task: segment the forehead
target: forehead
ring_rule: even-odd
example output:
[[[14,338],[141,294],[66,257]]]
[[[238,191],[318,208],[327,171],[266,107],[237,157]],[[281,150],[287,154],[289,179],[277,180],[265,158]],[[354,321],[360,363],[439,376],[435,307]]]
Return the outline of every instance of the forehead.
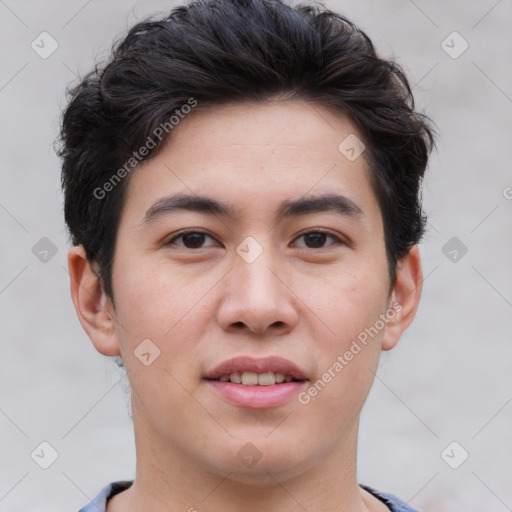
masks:
[[[329,111],[321,105],[300,100],[265,103],[236,103],[194,112],[185,118],[174,128],[164,146],[156,157],[139,165],[130,178],[125,205],[130,205],[123,215],[138,223],[142,221],[148,210],[158,199],[175,193],[209,195],[231,206],[240,215],[245,209],[266,217],[271,209],[278,209],[286,200],[311,195],[340,194],[355,202],[365,212],[378,215],[375,198],[372,191],[364,152],[354,159],[354,151],[362,151],[362,139],[354,123],[347,116]]]

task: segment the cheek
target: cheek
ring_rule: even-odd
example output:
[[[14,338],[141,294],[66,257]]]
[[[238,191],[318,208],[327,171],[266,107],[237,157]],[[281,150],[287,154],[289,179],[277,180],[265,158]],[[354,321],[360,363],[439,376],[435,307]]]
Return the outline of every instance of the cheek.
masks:
[[[304,276],[296,280],[297,295],[302,299],[304,312],[311,311],[307,316],[314,315],[308,323],[322,330],[322,335],[317,338],[319,344],[323,344],[327,348],[341,350],[354,339],[366,328],[372,326],[386,307],[388,290],[387,274],[380,272],[375,268],[362,268],[349,272],[330,273],[322,276]]]
[[[128,373],[134,399],[137,403],[136,408],[160,413],[164,419],[168,416],[160,410],[161,404],[167,404],[170,410],[184,410],[191,407],[190,395],[186,392],[197,378],[198,367],[192,363],[197,360],[198,342],[202,336],[200,315],[204,319],[205,311],[198,299],[206,293],[205,286],[197,282],[187,285],[183,283],[171,272],[163,272],[161,267],[151,267],[135,261],[125,262],[119,261],[118,274],[121,278],[117,281],[115,290],[118,297],[116,307],[118,320],[120,325],[117,332],[125,367]],[[138,272],[122,272],[128,268],[138,268]]]
[[[196,310],[203,311],[200,299],[206,294],[211,286],[210,279],[201,277],[191,280],[164,262],[135,260],[129,261],[119,260],[117,269],[119,278],[116,283],[117,306],[119,319],[125,326],[129,338],[136,339],[142,337],[154,337],[156,341],[163,343],[173,339],[173,343],[186,343],[178,337],[174,333],[182,332],[184,326],[191,327],[197,326],[197,322],[190,322],[191,315],[198,314]]]
[[[369,268],[349,275],[332,276],[328,281],[323,280],[321,286],[314,287],[306,284],[303,294],[307,291],[307,305],[314,313],[309,323],[315,330],[309,334],[315,341],[315,357],[318,361],[318,373],[315,377],[315,381],[301,403],[316,402],[317,410],[328,416],[335,411],[352,411],[361,406],[370,389],[380,354],[381,342],[385,329],[379,315],[385,313],[388,288],[387,275],[373,271]]]

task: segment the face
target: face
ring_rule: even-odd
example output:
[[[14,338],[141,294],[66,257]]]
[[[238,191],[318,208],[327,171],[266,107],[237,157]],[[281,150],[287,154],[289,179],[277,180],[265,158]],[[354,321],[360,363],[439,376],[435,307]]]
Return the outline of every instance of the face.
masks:
[[[348,118],[298,100],[268,104],[237,104],[191,114],[174,129],[171,139],[156,158],[139,166],[130,179],[116,243],[113,282],[116,327],[107,343],[120,349],[132,388],[132,408],[137,437],[159,457],[162,453],[183,458],[235,480],[264,481],[269,471],[283,478],[303,472],[330,458],[340,457],[357,431],[358,417],[373,380],[379,355],[399,316],[390,287],[381,214],[370,183],[365,153],[353,161],[338,148],[349,135],[361,136]],[[222,381],[245,367],[251,372],[239,376],[249,383],[256,373],[275,372],[261,378],[258,387]],[[272,384],[277,373],[294,374],[296,381]],[[215,374],[216,367],[234,358],[243,358],[222,368]],[[252,455],[257,464],[246,462]]]

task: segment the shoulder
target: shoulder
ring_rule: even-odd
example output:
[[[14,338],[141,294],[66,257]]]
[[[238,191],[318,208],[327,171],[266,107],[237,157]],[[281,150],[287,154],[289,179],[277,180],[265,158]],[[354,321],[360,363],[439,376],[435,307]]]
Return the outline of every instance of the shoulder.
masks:
[[[92,501],[79,510],[79,512],[105,512],[106,506],[107,501],[115,495],[121,492],[126,489],[132,485],[133,481],[117,481],[109,484],[102,488]]]
[[[133,483],[133,481],[117,481],[109,484],[102,488],[92,501],[78,511],[81,512],[105,512],[107,501],[117,494],[129,488]],[[418,512],[410,507],[403,501],[394,495],[380,491],[364,484],[358,484],[364,489],[380,500],[393,512]]]
[[[418,511],[410,507],[403,501],[399,498],[392,494],[386,493],[373,488],[367,485],[359,484],[361,487],[376,497],[381,501],[393,512],[418,512]]]

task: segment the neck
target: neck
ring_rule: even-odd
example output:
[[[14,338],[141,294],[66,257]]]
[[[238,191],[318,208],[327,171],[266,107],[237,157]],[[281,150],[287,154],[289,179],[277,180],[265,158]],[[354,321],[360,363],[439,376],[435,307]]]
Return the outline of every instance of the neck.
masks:
[[[135,434],[137,454],[136,474],[133,485],[125,491],[113,497],[108,503],[107,512],[133,512],[144,510],[155,512],[215,512],[219,510],[226,512],[260,512],[264,510],[280,510],[284,512],[322,511],[351,512],[362,512],[388,510],[384,504],[359,487],[356,474],[356,460],[358,421],[347,428],[339,442],[326,453],[318,455],[315,461],[304,461],[279,472],[256,464],[249,475],[228,471],[223,472],[214,467],[209,468],[199,461],[166,442],[140,422],[134,413]]]

